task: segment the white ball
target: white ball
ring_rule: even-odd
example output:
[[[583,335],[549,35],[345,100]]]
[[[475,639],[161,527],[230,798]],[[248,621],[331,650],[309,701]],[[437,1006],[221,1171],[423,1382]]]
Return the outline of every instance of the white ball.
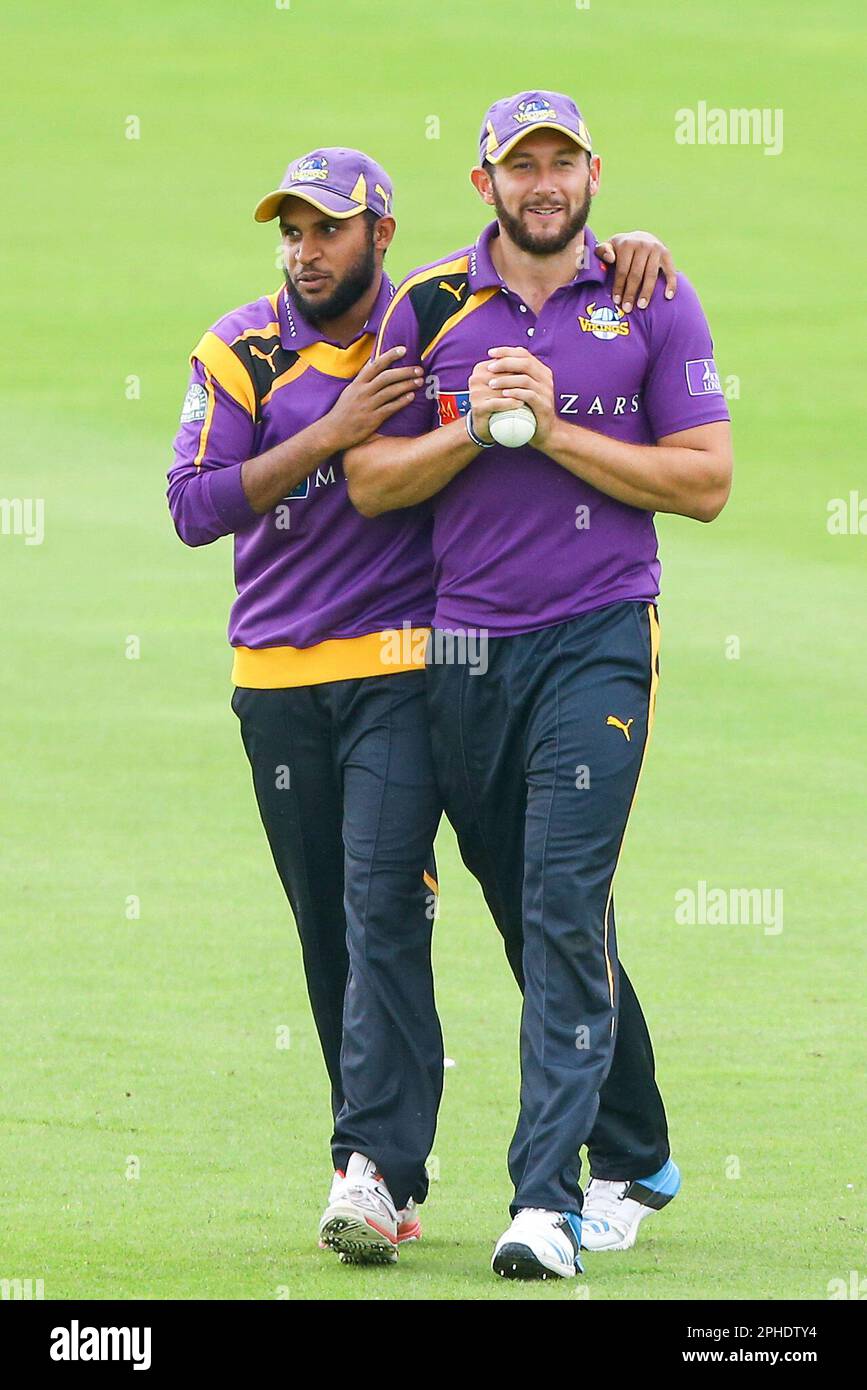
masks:
[[[518,448],[528,444],[536,432],[537,422],[533,412],[527,405],[523,404],[516,408],[492,413],[489,420],[489,428],[492,438],[500,445],[511,448]]]

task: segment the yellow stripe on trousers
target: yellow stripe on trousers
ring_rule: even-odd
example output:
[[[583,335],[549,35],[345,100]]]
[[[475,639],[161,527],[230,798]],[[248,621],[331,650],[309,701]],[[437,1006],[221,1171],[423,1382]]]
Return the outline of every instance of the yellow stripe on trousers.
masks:
[[[656,606],[650,603],[647,608],[650,628],[650,653],[651,667],[647,719],[647,732],[636,784],[630,804],[625,826],[609,887],[604,919],[604,950],[609,989],[610,1004],[614,1008],[614,982],[608,946],[610,910],[613,897],[614,880],[622,851],[629,819],[634,806],[644,768],[655,716],[657,691],[659,680],[660,627]],[[612,1015],[612,1035],[615,1027],[615,1017]]]

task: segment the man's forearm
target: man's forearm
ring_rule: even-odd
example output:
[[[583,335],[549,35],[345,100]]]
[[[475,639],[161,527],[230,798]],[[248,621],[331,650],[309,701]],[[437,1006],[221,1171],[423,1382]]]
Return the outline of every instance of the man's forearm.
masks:
[[[463,419],[418,437],[376,436],[348,451],[343,460],[350,498],[361,514],[370,517],[392,510],[413,506],[436,494],[476,457],[480,450],[468,437]]]
[[[242,466],[241,479],[244,492],[252,508],[261,515],[270,511],[317,467],[328,459],[337,449],[337,443],[323,418],[259,456],[245,461]]]
[[[558,419],[542,451],[550,458],[603,493],[636,508],[685,515],[701,521],[711,521],[722,508],[729,494],[731,470],[727,425],[720,425],[718,448],[708,449],[668,444],[664,440],[655,445],[639,445],[623,442]]]

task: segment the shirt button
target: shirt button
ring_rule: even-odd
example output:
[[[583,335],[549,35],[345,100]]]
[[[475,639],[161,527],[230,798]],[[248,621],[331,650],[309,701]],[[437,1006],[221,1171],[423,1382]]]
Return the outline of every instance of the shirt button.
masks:
[[[527,309],[525,305],[523,304],[519,305],[521,313],[526,313]]]
[[[532,326],[527,331],[527,337],[534,337],[535,330]]]

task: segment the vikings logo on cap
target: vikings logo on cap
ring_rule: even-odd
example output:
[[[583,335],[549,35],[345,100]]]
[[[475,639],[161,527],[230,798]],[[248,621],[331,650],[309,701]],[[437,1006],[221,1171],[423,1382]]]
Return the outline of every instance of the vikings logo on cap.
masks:
[[[363,152],[345,147],[323,147],[297,158],[288,168],[280,187],[267,194],[256,206],[254,218],[262,223],[278,216],[281,204],[287,195],[306,201],[322,212],[338,219],[347,219],[369,209],[380,217],[390,214],[392,186],[388,175],[381,165]]]
[[[589,133],[574,101],[565,94],[545,91],[527,91],[495,102],[488,110],[480,135],[480,160],[497,164],[524,138],[539,129],[546,128],[560,132],[590,153],[592,146]]]
[[[557,121],[558,117],[556,112],[547,100],[538,98],[521,101],[513,114],[514,120],[521,124],[526,124],[539,121]]]
[[[328,162],[325,156],[319,155],[309,155],[300,160],[298,164],[294,167],[290,176],[290,182],[308,182],[328,179]]]

